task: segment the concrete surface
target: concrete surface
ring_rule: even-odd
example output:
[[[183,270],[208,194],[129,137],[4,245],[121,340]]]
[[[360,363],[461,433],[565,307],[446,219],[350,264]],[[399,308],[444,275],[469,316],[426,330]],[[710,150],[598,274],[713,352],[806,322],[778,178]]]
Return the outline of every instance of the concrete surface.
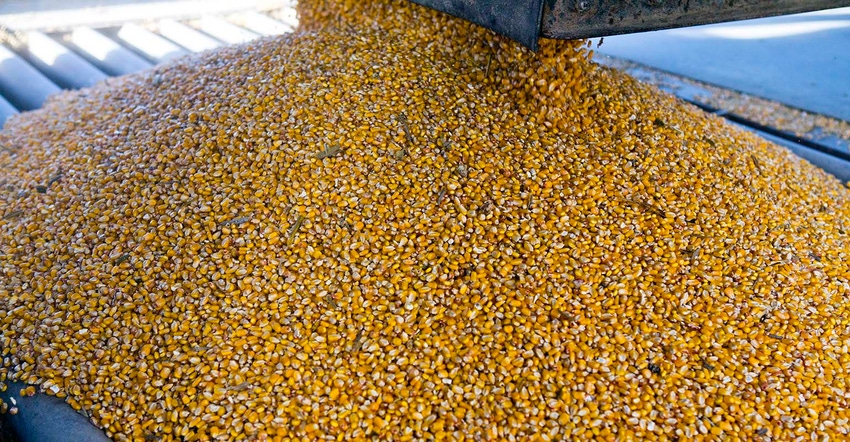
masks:
[[[778,101],[794,107],[850,121],[850,7],[788,16],[610,37],[605,37],[602,46],[595,50],[599,53],[629,60],[708,83]]]

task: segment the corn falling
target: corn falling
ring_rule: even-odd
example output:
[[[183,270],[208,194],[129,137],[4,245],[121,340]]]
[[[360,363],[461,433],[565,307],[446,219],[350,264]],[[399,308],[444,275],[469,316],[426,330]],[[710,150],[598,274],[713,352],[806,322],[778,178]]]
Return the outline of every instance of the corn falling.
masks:
[[[14,118],[0,134],[1,378],[21,380],[89,415],[113,440],[440,440],[701,440],[845,439],[849,425],[850,193],[839,181],[785,151],[619,73],[593,65],[581,42],[544,41],[537,55],[462,21],[401,1],[353,1],[302,5],[300,32],[207,53],[55,98],[41,110]]]

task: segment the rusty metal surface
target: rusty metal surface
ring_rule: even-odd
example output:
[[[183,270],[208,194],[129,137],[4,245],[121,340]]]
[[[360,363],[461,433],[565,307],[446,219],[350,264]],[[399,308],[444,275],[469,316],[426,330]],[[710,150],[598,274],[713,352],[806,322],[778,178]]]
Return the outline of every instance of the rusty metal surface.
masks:
[[[537,49],[543,5],[543,0],[410,0],[416,3],[462,18],[487,28],[517,41],[533,50]]]
[[[850,0],[546,0],[544,6],[541,37],[562,39],[585,38],[688,26],[790,14],[841,7],[850,5]]]

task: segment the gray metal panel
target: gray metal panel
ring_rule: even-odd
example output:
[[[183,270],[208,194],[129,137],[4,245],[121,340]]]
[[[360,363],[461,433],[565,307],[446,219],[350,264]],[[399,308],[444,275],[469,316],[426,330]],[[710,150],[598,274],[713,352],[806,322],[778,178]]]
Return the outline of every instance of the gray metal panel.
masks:
[[[517,41],[533,50],[537,50],[543,6],[543,0],[410,0],[416,3],[463,18]]]
[[[787,148],[795,154],[839,179],[843,182],[850,182],[850,163],[839,158],[807,147],[748,127],[735,124],[736,125],[754,133],[767,140]]]
[[[30,110],[39,108],[48,96],[61,91],[59,87],[19,56],[4,46],[0,46],[0,92],[17,108],[23,110]]]
[[[98,69],[79,55],[74,52],[47,35],[36,31],[31,31],[26,34],[27,50],[30,62],[37,68],[61,86],[74,89],[92,86],[99,81],[108,78],[106,74]]]
[[[644,33],[625,36],[606,37],[602,46],[596,52],[629,60],[703,82],[773,100],[804,110],[850,121],[850,7],[834,10],[740,22]]]

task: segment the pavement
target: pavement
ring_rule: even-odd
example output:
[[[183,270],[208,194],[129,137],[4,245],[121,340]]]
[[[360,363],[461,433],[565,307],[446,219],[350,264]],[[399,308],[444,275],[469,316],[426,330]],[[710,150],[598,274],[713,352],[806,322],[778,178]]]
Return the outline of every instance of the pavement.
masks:
[[[618,36],[605,37],[602,45],[596,51],[603,54],[628,60],[711,84],[777,101],[804,110],[850,121],[850,7],[794,15]]]

